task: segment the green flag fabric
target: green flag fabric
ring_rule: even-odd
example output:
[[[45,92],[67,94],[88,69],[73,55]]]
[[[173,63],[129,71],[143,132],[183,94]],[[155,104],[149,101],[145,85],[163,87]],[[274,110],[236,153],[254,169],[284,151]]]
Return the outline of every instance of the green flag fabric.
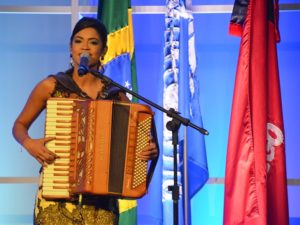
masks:
[[[115,81],[136,92],[137,92],[137,80],[136,75],[135,56],[132,19],[132,12],[130,0],[99,0],[98,9],[98,17],[106,26],[108,30],[108,50],[103,60],[101,60],[102,64],[104,67],[104,74],[111,78]],[[132,96],[128,96],[132,101],[136,102],[138,100],[130,98]]]
[[[108,32],[108,43],[107,41],[108,50],[105,56],[101,61],[103,68],[103,74],[109,77],[118,83],[137,93],[137,84],[135,64],[134,45],[132,21],[132,13],[130,0],[99,0],[98,5],[98,18],[106,25]],[[137,225],[137,200],[127,200],[119,199],[119,211],[120,215],[119,220],[119,225]],[[129,95],[128,96],[130,100],[136,102],[136,99]]]

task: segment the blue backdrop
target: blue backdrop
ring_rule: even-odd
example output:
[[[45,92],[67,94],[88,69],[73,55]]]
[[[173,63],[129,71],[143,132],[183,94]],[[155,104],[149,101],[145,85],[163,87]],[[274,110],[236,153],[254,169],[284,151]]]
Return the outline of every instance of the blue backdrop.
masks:
[[[35,84],[48,75],[66,69],[69,63],[69,55],[68,46],[71,29],[71,15],[55,14],[17,14],[0,12],[0,25],[1,29],[0,42],[0,88],[1,99],[0,122],[0,178],[11,177],[37,177],[39,166],[12,138],[11,129],[14,121]],[[198,74],[200,90],[200,100],[204,127],[210,132],[210,136],[205,137],[210,177],[223,179],[225,172],[225,162],[230,113],[234,82],[240,39],[228,35],[229,13],[200,13],[194,15],[195,24],[196,50],[198,61]],[[298,100],[300,93],[300,62],[300,32],[299,27],[300,11],[280,11],[280,21],[281,41],[278,45],[278,53],[286,139],[287,171],[289,179],[300,179],[300,172],[299,168],[300,156],[298,145],[298,131],[300,110]],[[164,14],[133,14],[139,93],[162,105],[163,74]],[[37,187],[36,183],[13,183],[1,182],[0,187],[0,224],[32,224],[32,214],[35,191]],[[222,225],[223,195],[223,183],[213,182],[208,184],[192,199],[192,225]],[[300,224],[300,188],[298,180],[298,185],[289,185],[289,208],[291,220],[291,224]],[[0,6],[9,5],[70,5],[71,0],[59,1],[33,1],[1,0]],[[43,114],[31,128],[30,133],[33,137],[41,137],[43,129]],[[132,6],[165,5],[165,0],[132,0]],[[208,4],[232,4],[232,0],[194,0],[193,5]],[[144,212],[140,210],[141,220],[147,225],[147,218]],[[81,0],[81,5],[88,5],[93,1]],[[155,118],[160,121],[162,116],[158,111]],[[292,2],[287,0],[280,3]],[[295,4],[300,0],[293,0]],[[146,197],[143,202],[147,203]]]

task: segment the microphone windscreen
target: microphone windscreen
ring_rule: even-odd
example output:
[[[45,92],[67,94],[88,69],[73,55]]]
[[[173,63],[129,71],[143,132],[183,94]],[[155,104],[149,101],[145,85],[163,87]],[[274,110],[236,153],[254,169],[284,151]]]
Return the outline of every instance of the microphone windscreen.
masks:
[[[80,57],[80,63],[78,68],[78,72],[79,76],[82,76],[89,72],[89,68],[88,66],[90,58],[90,55],[87,53],[85,52],[81,54]]]

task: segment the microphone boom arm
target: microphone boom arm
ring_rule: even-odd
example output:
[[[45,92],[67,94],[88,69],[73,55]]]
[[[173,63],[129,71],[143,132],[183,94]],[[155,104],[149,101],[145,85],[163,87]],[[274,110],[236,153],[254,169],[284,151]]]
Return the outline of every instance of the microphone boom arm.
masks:
[[[148,104],[161,111],[165,113],[170,117],[178,121],[183,124],[183,125],[192,127],[193,128],[201,133],[205,135],[207,135],[210,133],[205,129],[200,127],[190,122],[190,120],[179,115],[180,114],[173,109],[172,108],[168,110],[149,100],[142,96],[123,86],[113,81],[113,80],[97,71],[93,70],[88,71],[95,76],[99,78],[108,84],[111,84],[130,94]]]

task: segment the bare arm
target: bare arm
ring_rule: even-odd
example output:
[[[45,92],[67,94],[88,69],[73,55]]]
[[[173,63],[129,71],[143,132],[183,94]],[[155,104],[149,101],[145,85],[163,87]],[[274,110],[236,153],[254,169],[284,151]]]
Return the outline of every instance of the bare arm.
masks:
[[[45,148],[44,143],[53,139],[54,138],[50,138],[44,139],[45,138],[37,139],[33,139],[29,136],[28,131],[31,125],[45,107],[47,99],[50,97],[52,91],[54,90],[55,82],[54,78],[48,78],[38,83],[31,93],[23,109],[20,114],[17,118],[14,124],[13,129],[13,134],[16,140],[38,161],[42,164],[45,164],[45,162],[50,163],[55,159],[55,155],[47,149]]]

